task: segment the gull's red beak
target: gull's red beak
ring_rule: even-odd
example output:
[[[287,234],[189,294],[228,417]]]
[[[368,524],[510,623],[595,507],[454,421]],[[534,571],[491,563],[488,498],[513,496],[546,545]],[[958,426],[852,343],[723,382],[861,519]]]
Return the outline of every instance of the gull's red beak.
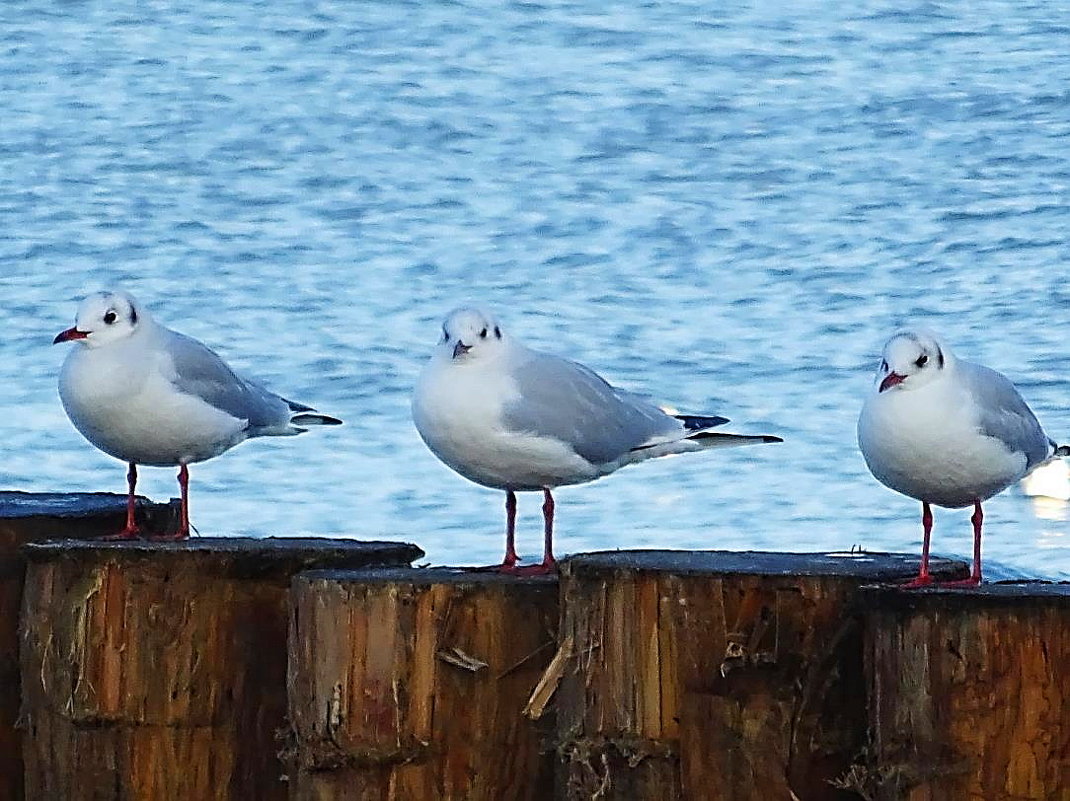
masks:
[[[881,382],[879,388],[879,392],[883,392],[888,389],[901,383],[905,380],[905,376],[890,371]]]
[[[53,344],[75,340],[84,339],[88,336],[88,332],[79,331],[76,327],[72,327],[59,333],[53,340]]]
[[[458,340],[454,348],[453,353],[453,358],[455,359],[471,350],[471,346],[465,345],[462,341]]]

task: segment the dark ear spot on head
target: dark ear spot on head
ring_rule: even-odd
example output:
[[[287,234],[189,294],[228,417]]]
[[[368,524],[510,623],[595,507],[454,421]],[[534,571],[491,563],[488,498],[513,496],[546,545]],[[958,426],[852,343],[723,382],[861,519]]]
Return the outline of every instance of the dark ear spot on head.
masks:
[[[131,305],[130,316],[130,321],[132,325],[136,325],[138,319],[136,309]]]
[[[497,339],[501,339],[501,332],[499,327],[495,325],[494,332],[495,336]]]
[[[941,349],[937,345],[937,361],[938,369],[943,369],[945,361],[944,356]]]

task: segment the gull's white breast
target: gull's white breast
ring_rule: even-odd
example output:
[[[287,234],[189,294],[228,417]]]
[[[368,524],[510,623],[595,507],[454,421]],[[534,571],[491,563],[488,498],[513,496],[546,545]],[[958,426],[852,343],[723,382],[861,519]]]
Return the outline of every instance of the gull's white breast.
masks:
[[[864,404],[858,423],[858,441],[867,464],[874,476],[886,486],[916,499],[948,507],[961,507],[991,497],[1022,477],[1026,470],[1026,454],[1013,452],[1000,440],[982,433],[978,424],[978,413],[972,398],[962,385],[954,381],[953,374],[914,390],[892,389],[871,395]]]
[[[144,465],[166,466],[202,461],[217,455],[245,439],[246,422],[217,409],[195,396],[179,392],[167,377],[171,371],[167,352],[152,349],[139,337],[97,349],[77,346],[68,354],[60,374],[59,391],[62,403],[74,426],[94,445],[115,458]]]
[[[419,434],[432,452],[452,469],[475,483],[498,489],[533,490],[589,481],[606,473],[575,453],[573,449],[558,439],[506,430],[501,421],[504,406],[520,397],[516,383],[500,365],[477,363],[453,363],[437,358],[430,361],[420,376],[413,398],[413,418]]]

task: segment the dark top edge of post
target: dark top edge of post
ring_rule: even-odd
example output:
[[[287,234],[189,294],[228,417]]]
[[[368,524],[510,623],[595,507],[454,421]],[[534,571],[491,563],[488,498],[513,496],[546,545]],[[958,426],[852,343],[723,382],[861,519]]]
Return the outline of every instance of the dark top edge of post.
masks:
[[[973,588],[941,588],[936,586],[907,590],[885,586],[864,586],[860,588],[859,603],[868,610],[903,613],[940,611],[975,611],[980,608],[993,609],[1020,609],[1030,607],[1049,609],[1053,607],[1070,609],[1070,582],[1054,582],[1038,580],[1016,580],[981,584]]]
[[[918,573],[919,559],[917,555],[873,552],[814,552],[804,553],[757,551],[685,551],[663,550],[622,550],[578,554],[565,560],[564,571],[572,575],[593,574],[624,569],[642,572],[655,572],[679,575],[737,575],[835,577],[862,579],[869,581],[902,580]],[[965,576],[968,568],[964,562],[934,557],[930,563],[931,572],[941,577]]]
[[[332,538],[244,537],[196,537],[181,541],[148,541],[54,540],[23,545],[21,551],[31,563],[53,562],[67,560],[86,562],[154,562],[162,564],[196,563],[209,570],[235,576],[289,575],[302,570],[321,568],[357,568],[373,565],[407,565],[425,554],[418,546],[406,542],[370,541]]]
[[[295,580],[308,583],[322,581],[344,584],[378,585],[383,584],[408,584],[422,586],[437,584],[483,586],[489,585],[544,586],[557,586],[558,574],[519,576],[481,568],[463,567],[434,566],[413,568],[400,567],[320,569],[305,571],[295,576]]]
[[[114,493],[96,492],[42,492],[0,491],[0,519],[50,518],[55,519],[80,518],[104,514],[124,514],[126,507],[126,496]],[[165,511],[171,506],[169,502],[156,503],[138,495],[139,508]]]

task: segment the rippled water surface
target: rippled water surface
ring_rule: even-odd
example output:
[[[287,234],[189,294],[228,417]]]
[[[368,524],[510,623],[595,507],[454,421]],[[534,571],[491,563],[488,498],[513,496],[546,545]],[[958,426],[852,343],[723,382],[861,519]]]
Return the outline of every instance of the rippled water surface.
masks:
[[[293,439],[258,440],[193,469],[193,518],[202,534],[317,534],[407,538],[422,545],[433,562],[484,562],[500,557],[503,495],[459,479],[426,451],[409,420],[410,390],[450,307],[472,299],[496,309],[516,337],[588,363],[614,382],[690,411],[725,414],[738,431],[782,434],[786,444],[664,459],[558,494],[559,550],[649,546],[785,549],[919,549],[919,505],[876,484],[858,454],[853,427],[882,342],[899,323],[917,320],[939,330],[961,355],[987,362],[1015,380],[1052,436],[1070,441],[1070,289],[1067,284],[1070,174],[1070,29],[1048,4],[1019,2],[719,4],[651,3],[156,2],[48,3],[9,0],[0,7],[0,258],[4,309],[1,484],[7,489],[123,490],[123,466],[91,448],[68,424],[54,382],[66,349],[49,345],[87,290],[123,284],[163,322],[210,344],[239,369],[348,423]],[[1070,578],[1070,524],[1065,503],[1036,504],[1015,487],[986,505],[992,576],[1027,574]],[[950,556],[970,553],[968,512],[939,510],[933,550]],[[523,495],[520,548],[531,558],[540,553],[538,497]],[[172,470],[145,469],[143,490],[159,499],[175,493]]]

